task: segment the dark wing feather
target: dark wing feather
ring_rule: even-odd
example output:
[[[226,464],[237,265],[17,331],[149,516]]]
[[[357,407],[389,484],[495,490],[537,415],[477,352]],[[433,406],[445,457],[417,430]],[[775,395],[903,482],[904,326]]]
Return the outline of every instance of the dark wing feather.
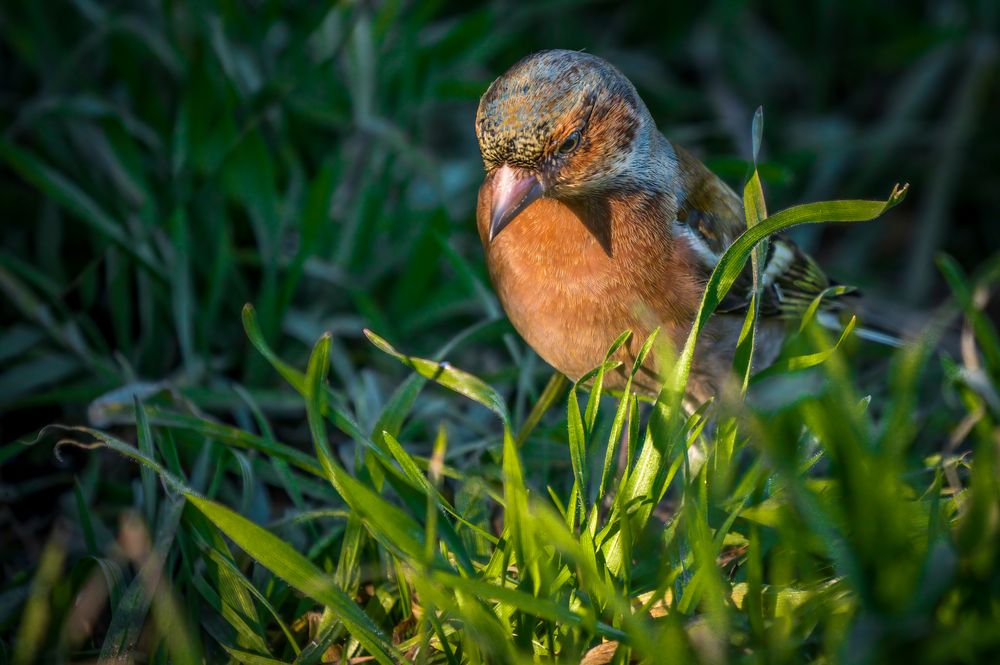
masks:
[[[701,260],[706,280],[724,251],[746,228],[741,198],[699,161],[681,148],[675,145],[679,164],[681,191],[675,227],[679,238],[689,243],[695,255]],[[769,239],[766,256],[761,268],[760,316],[796,318],[802,315],[814,299],[832,284],[814,260],[789,239],[778,234]],[[749,261],[716,312],[721,313],[741,313],[749,307],[753,291],[752,265]],[[840,309],[835,297],[823,302],[824,309]]]
[[[815,298],[834,284],[823,272],[814,260],[789,239],[779,236],[772,236],[768,244],[766,257],[761,270],[761,293],[760,312],[763,317],[800,318]],[[753,292],[753,280],[752,267],[749,262],[717,310],[720,313],[744,313],[749,306]],[[838,309],[837,296],[823,302],[823,309]]]

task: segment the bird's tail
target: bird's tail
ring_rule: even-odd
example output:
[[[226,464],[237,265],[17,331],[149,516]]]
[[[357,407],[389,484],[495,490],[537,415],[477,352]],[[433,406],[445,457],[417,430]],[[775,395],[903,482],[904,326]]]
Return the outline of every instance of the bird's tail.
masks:
[[[855,335],[864,340],[896,348],[902,347],[904,343],[902,338],[892,333],[885,332],[869,327],[856,327],[854,331]]]
[[[817,320],[823,327],[838,331],[843,330],[845,316],[854,315],[859,321],[853,333],[860,339],[898,349],[908,342],[917,340],[930,326],[936,326],[934,313],[909,308],[867,296],[838,300],[836,309],[829,309],[818,314]],[[950,350],[957,348],[958,331],[947,325],[938,333],[936,344],[937,348]]]
[[[900,348],[905,344],[901,332],[897,329],[890,329],[866,320],[856,326],[853,332],[859,339],[895,348]],[[837,311],[828,310],[818,313],[817,318],[818,323],[828,330],[838,332],[843,330],[844,324]],[[841,310],[852,314],[859,315],[855,311],[849,310]]]

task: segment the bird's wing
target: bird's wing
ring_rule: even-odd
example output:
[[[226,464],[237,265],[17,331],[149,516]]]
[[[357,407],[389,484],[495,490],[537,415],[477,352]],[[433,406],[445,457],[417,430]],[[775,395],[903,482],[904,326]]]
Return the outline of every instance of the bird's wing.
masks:
[[[796,318],[801,317],[815,298],[833,285],[814,260],[789,239],[779,236],[772,236],[767,247],[767,251],[760,275],[761,289],[760,312],[762,316]],[[746,266],[716,310],[721,313],[745,312],[750,303],[754,287],[751,263]],[[822,303],[823,310],[839,308],[834,296]]]
[[[703,269],[706,280],[727,248],[746,228],[741,198],[719,178],[683,149],[675,146],[681,173],[681,192],[674,229],[675,237],[687,243]],[[765,258],[761,268],[761,292],[760,315],[770,317],[797,317],[802,315],[814,299],[832,284],[814,260],[789,239],[778,234],[770,237]],[[718,313],[733,313],[746,311],[752,297],[754,284],[751,265],[749,262],[717,309]],[[839,308],[836,297],[824,302],[824,308]]]

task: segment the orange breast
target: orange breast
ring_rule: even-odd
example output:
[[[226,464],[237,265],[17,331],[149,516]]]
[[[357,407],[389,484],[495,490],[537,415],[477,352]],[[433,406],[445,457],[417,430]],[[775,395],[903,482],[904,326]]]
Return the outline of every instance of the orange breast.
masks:
[[[683,343],[700,296],[700,286],[694,283],[684,255],[672,251],[668,224],[647,210],[639,210],[625,202],[611,202],[602,207],[576,208],[552,199],[540,199],[527,208],[491,243],[485,240],[490,198],[488,180],[481,190],[477,217],[493,284],[513,325],[542,358],[574,380],[600,363],[613,340],[624,330],[633,330],[634,338],[621,357],[627,363],[653,329],[660,325],[662,342]]]

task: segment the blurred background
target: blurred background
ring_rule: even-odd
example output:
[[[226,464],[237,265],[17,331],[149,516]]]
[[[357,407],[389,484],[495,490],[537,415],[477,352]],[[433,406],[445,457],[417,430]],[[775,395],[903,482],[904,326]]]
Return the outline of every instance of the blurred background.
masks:
[[[794,235],[838,280],[859,285],[876,300],[923,310],[941,301],[947,292],[933,262],[939,251],[953,255],[970,273],[1000,247],[1000,134],[994,125],[999,108],[997,2],[737,2],[545,2],[474,5],[464,2],[108,2],[4,2],[0,14],[0,225],[0,577],[15,576],[38,551],[59,512],[71,504],[76,473],[89,496],[139,481],[136,467],[97,456],[55,461],[50,445],[21,445],[52,421],[108,427],[131,422],[131,396],[170,400],[218,419],[250,427],[252,407],[262,409],[288,443],[307,441],[301,403],[247,341],[239,314],[245,302],[255,304],[264,336],[283,358],[302,367],[310,347],[325,329],[334,332],[332,383],[361,424],[371,424],[405,372],[363,340],[362,328],[371,328],[408,353],[432,355],[461,333],[447,358],[504,389],[521,419],[550,371],[511,332],[490,289],[472,216],[482,170],[472,126],[478,98],[492,80],[519,58],[541,48],[585,49],[613,61],[634,82],[666,136],[692,150],[737,188],[746,174],[753,110],[763,104],[765,115],[762,175],[770,209],[828,198],[886,198],[895,182],[911,183],[908,200],[875,224],[800,228]],[[423,398],[412,427],[465,418],[451,451],[468,455],[495,442],[496,428],[488,414],[437,392]],[[99,504],[113,524],[114,503]]]

